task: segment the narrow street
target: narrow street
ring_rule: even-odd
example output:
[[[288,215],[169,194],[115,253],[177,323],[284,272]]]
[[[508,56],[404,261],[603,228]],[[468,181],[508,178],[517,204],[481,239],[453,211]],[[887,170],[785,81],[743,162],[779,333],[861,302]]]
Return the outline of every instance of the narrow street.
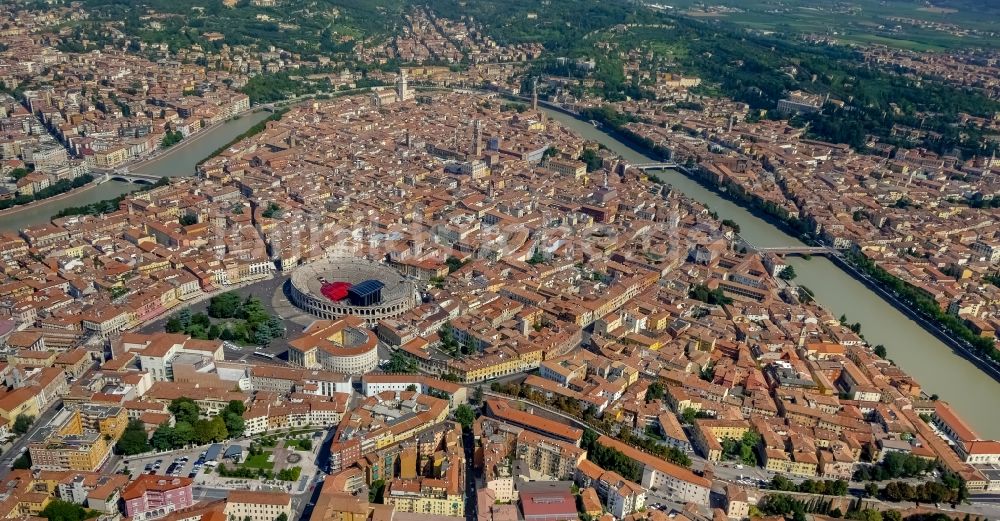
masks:
[[[26,433],[18,438],[14,443],[0,458],[0,480],[6,477],[12,469],[13,462],[22,455],[22,448],[26,454],[29,440],[40,430],[49,424],[62,408],[62,402],[60,398],[52,403],[50,407],[37,418]]]
[[[471,431],[467,432],[463,432],[463,445],[465,456],[465,482],[466,492],[465,512],[467,521],[474,521],[477,517],[477,504],[476,481],[474,462],[474,439]]]

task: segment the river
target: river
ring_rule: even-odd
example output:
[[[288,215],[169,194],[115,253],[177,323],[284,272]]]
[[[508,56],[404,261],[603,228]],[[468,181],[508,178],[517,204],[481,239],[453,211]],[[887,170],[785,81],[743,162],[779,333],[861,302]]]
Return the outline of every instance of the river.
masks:
[[[815,257],[809,260],[791,257],[787,259],[798,275],[796,281],[813,291],[817,301],[836,316],[845,314],[851,322],[860,322],[864,336],[871,344],[882,344],[887,348],[888,357],[919,381],[926,393],[938,395],[949,402],[982,437],[1000,440],[1000,415],[988,411],[996,411],[994,398],[1000,395],[1000,384],[925,330],[918,324],[825,258]],[[740,225],[740,235],[758,246],[767,247],[802,245],[800,241],[736,204],[725,199],[679,172],[671,170],[658,173],[659,178],[690,198],[706,204],[723,219],[731,219]],[[549,116],[589,139],[600,143],[634,163],[650,162],[650,158],[637,152],[620,141],[587,123],[566,114],[543,108]]]
[[[244,115],[237,119],[227,121],[181,142],[152,160],[130,168],[132,172],[157,175],[163,177],[187,176],[194,174],[196,164],[254,125],[268,117],[271,113],[264,111],[259,111]],[[12,214],[0,217],[0,231],[16,231],[28,226],[47,223],[53,215],[66,208],[80,206],[107,199],[138,189],[141,185],[117,181],[109,181],[61,199],[32,205]]]

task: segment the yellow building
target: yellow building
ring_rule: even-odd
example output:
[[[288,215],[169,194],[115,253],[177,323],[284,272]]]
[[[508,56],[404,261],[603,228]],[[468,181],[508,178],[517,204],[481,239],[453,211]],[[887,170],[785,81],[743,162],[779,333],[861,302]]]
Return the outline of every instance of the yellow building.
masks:
[[[8,356],[8,364],[13,365],[33,367],[52,367],[58,354],[54,351],[20,350],[14,354]]]
[[[571,160],[553,159],[548,162],[548,168],[562,174],[572,176],[577,179],[582,177],[587,174],[586,163],[578,160]]]
[[[97,431],[101,434],[107,436],[116,441],[121,437],[128,423],[128,417],[127,412],[123,407],[94,404],[88,404],[80,407],[81,420],[85,429],[89,428]]]
[[[399,456],[399,465],[400,469],[399,473],[399,477],[405,479],[415,479],[417,476],[417,461],[418,457],[416,447],[415,445],[410,445],[403,448]]]
[[[764,469],[774,472],[791,474],[806,477],[815,477],[817,474],[817,463],[813,458],[805,457],[800,457],[798,461],[785,452],[777,449],[765,449],[765,458]]]
[[[18,512],[22,515],[29,515],[36,516],[54,499],[49,494],[42,492],[35,492],[21,495],[18,499],[17,506]]]
[[[36,398],[39,392],[39,388],[29,386],[16,389],[0,395],[0,417],[11,423],[15,422],[16,417],[20,415],[32,416],[37,417],[39,414],[38,404]]]
[[[752,430],[749,422],[742,420],[722,420],[700,419],[695,422],[692,443],[697,450],[705,457],[711,461],[719,461],[723,454],[721,441],[726,439],[739,440],[748,432]]]
[[[518,352],[510,348],[501,347],[497,348],[489,348],[479,356],[449,361],[446,371],[456,375],[463,383],[472,383],[525,371],[537,368],[543,360],[544,354],[541,349],[528,349]]]
[[[0,518],[10,518],[28,516],[37,516],[56,496],[56,490],[59,484],[58,479],[44,472],[35,474],[32,470],[20,469],[11,471],[0,486],[0,493],[5,499],[0,504]]]
[[[348,493],[336,492],[327,492],[324,486],[324,491],[317,500],[314,511],[314,516],[327,521],[368,521],[373,509],[381,509],[384,505],[373,505],[369,504],[366,497],[355,496]],[[330,484],[334,480],[328,480]]]
[[[92,160],[94,165],[100,168],[113,168],[118,166],[125,162],[129,157],[129,148],[123,145],[108,149],[94,152]]]
[[[385,493],[385,502],[394,506],[396,512],[402,512],[442,516],[462,516],[464,512],[464,500],[461,492],[449,491],[446,483],[441,480],[424,478],[419,480],[395,480],[389,484]]]
[[[36,440],[28,444],[30,455],[34,468],[42,470],[70,470],[96,472],[107,460],[111,451],[111,446],[103,433],[97,430],[84,427],[84,418],[80,411],[64,409],[49,425],[38,432]]]
[[[83,258],[85,253],[84,246],[86,245],[83,243],[79,243],[68,246],[64,248],[62,253],[64,256],[78,258]]]

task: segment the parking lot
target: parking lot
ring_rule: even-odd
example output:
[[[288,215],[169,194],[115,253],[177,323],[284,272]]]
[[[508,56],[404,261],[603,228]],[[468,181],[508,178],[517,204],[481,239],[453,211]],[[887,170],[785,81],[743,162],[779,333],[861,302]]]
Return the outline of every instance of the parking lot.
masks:
[[[274,447],[264,447],[268,454],[266,466],[276,471],[282,468],[301,467],[300,478],[295,482],[272,479],[254,479],[222,477],[215,471],[220,464],[232,470],[243,463],[248,454],[247,450],[251,443],[249,439],[206,445],[140,457],[125,458],[116,470],[120,472],[126,467],[131,475],[149,474],[167,477],[185,477],[194,479],[195,486],[214,489],[280,490],[294,494],[305,492],[317,474],[316,457],[327,431],[319,431],[315,433],[301,434],[295,438],[306,438],[312,441],[311,450],[303,450],[290,445],[288,439],[282,435],[277,436],[278,440]],[[239,454],[238,461],[233,456]]]
[[[203,473],[206,466],[211,467],[217,464],[214,461],[210,463],[204,460],[204,455],[210,446],[203,446],[185,450],[166,452],[140,458],[129,458],[123,461],[123,467],[127,467],[131,475],[136,476],[140,474],[151,474],[165,476],[195,478]]]

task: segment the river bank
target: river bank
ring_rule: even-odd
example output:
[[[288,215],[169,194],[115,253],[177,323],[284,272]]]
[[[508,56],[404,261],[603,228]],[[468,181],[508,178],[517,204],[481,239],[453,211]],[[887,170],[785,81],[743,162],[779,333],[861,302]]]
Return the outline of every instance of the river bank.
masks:
[[[891,359],[923,385],[926,394],[936,394],[949,401],[983,437],[1000,438],[1000,417],[981,414],[993,406],[991,397],[1000,392],[1000,383],[936,332],[919,321],[919,315],[900,308],[875,289],[868,287],[849,271],[822,257],[810,259],[788,258],[798,274],[796,281],[812,290],[818,303],[836,315],[845,314],[862,324],[866,338],[873,344],[884,344],[887,348]],[[723,219],[731,219],[741,226],[741,235],[760,247],[796,246],[805,244],[774,218],[746,206],[735,203],[727,194],[678,169],[654,173],[659,180],[691,198],[708,205]],[[598,129],[572,112],[545,106],[544,110],[554,119],[587,138],[601,143],[634,164],[655,160],[605,129]]]
[[[168,159],[179,152],[181,152],[192,146],[197,145],[199,141],[203,140],[216,130],[225,126],[231,123],[260,112],[269,112],[262,108],[256,107],[239,114],[225,121],[215,123],[203,129],[192,136],[184,139],[178,143],[162,151],[140,161],[126,166],[129,170],[141,171],[151,169],[155,169],[157,162]],[[181,176],[191,175],[195,172],[191,172],[177,174]],[[175,177],[168,174],[167,177]]]
[[[990,361],[982,358],[979,353],[969,348],[950,335],[943,329],[914,309],[905,302],[874,280],[845,258],[838,256],[834,256],[829,259],[840,268],[891,304],[936,337],[997,381],[1000,382],[1000,369]]]
[[[96,179],[85,185],[57,195],[52,197],[5,209],[0,211],[0,218],[16,214],[20,212],[42,207],[72,197],[77,197],[106,182],[101,180],[106,172],[92,172]],[[227,122],[218,122],[198,132],[191,137],[183,140],[177,144],[152,156],[131,164],[125,165],[123,168],[140,170],[157,161],[163,160],[193,144],[217,128],[222,126]],[[235,121],[260,109],[245,112],[227,121]]]
[[[102,182],[96,179],[85,185],[57,195],[44,199],[33,201],[29,203],[11,207],[0,211],[0,218],[16,214],[20,212],[43,206],[48,203],[56,202],[69,197],[76,196],[100,185]]]
[[[270,115],[266,110],[256,109],[237,118],[218,123],[201,131],[191,139],[183,141],[164,151],[155,157],[129,166],[130,171],[160,177],[175,177],[195,174],[195,164],[231,140]],[[118,181],[108,181],[91,186],[88,190],[75,190],[65,193],[70,195],[59,198],[54,197],[44,200],[45,204],[35,205],[24,205],[20,212],[4,215],[0,220],[0,231],[16,231],[35,225],[48,223],[54,215],[67,208],[84,206],[104,200],[108,200],[139,189],[142,185]]]
[[[867,274],[862,272],[862,268],[849,259],[836,257],[833,262],[850,275],[858,279],[871,289],[877,287],[877,293],[902,312],[916,321],[923,328],[1000,382],[1000,369],[986,356],[974,348],[962,334],[962,327],[956,327],[957,331],[928,316],[926,312],[903,296],[884,297],[891,294],[889,290]],[[742,206],[746,210],[792,237],[797,244],[822,244],[821,240],[810,233],[808,224],[801,218],[789,215],[777,206],[768,207],[768,202],[753,194],[745,192],[741,186],[729,184],[721,185],[708,178],[700,171],[677,165],[675,169],[720,197]],[[605,123],[601,130],[645,156],[661,160],[668,159],[669,152],[640,139],[630,131]],[[584,121],[593,114],[560,110],[565,114],[573,116],[579,120]],[[895,279],[900,284],[908,286],[905,282]]]
[[[919,308],[900,296],[895,295],[883,285],[869,276],[849,259],[839,255],[833,255],[828,259],[844,272],[860,282],[935,337],[995,380],[1000,384],[1000,368],[949,330],[925,315]],[[723,190],[716,184],[682,166],[675,168],[718,196],[740,205],[746,210],[793,237],[798,228],[794,223],[802,221],[783,219],[751,202],[760,200],[752,199],[749,205],[742,199],[735,197],[736,192],[732,190]],[[805,244],[822,244],[822,242],[811,237],[800,237]]]

